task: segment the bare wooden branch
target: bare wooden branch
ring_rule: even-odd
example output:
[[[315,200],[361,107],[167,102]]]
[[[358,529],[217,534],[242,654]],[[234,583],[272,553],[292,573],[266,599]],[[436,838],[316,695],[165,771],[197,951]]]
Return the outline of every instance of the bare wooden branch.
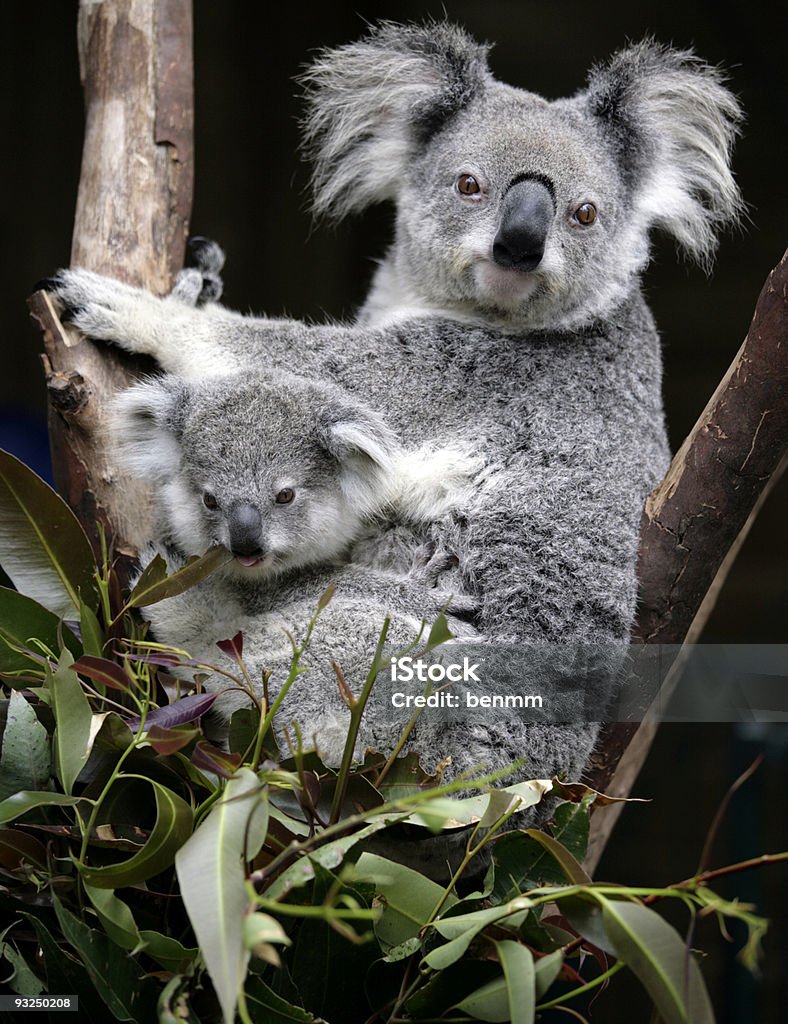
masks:
[[[697,641],[710,614],[721,586],[766,496],[788,462],[788,260],[788,252],[769,276],[759,297],[747,338],[692,431],[677,453],[666,476],[647,501],[642,524],[639,560],[640,610],[635,631],[636,642],[671,644]],[[628,795],[657,732],[655,722],[617,723],[605,727],[589,773],[589,785],[615,796]],[[623,805],[615,805],[594,815],[587,865],[594,868]],[[666,680],[661,697],[664,701],[681,669],[676,665]]]
[[[72,248],[72,263],[162,293],[166,292],[182,262],[192,200],[193,178],[192,0],[80,0],[78,30],[80,64],[86,103],[86,128]],[[50,404],[50,434],[56,485],[96,541],[99,522],[115,540],[116,550],[130,554],[149,531],[149,499],[143,486],[120,472],[107,442],[106,411],[111,395],[139,372],[142,362],[63,331],[48,298],[39,292],[29,304],[44,333],[45,367]]]

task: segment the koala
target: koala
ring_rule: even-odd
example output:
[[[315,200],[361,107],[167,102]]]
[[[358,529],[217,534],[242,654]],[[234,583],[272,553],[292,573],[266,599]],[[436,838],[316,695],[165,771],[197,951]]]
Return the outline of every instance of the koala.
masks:
[[[200,554],[212,545],[222,545],[234,556],[225,569],[243,585],[305,566],[338,559],[360,533],[366,519],[392,499],[394,466],[401,446],[381,417],[329,384],[320,384],[281,371],[250,375],[245,372],[191,383],[169,375],[133,386],[115,398],[114,433],[120,456],[132,472],[154,483],[158,519],[156,538],[185,555]]]
[[[467,752],[490,769],[524,758],[527,777],[583,773],[634,618],[639,527],[644,500],[667,469],[669,455],[662,404],[660,339],[640,285],[654,228],[668,232],[689,256],[708,266],[721,228],[735,222],[743,207],[729,161],[742,113],[719,72],[692,55],[647,40],[628,47],[591,71],[585,88],[555,102],[494,80],[485,48],[452,24],[403,25],[384,23],[359,41],[321,54],[307,73],[306,147],[314,162],[315,213],[338,219],[378,202],[394,203],[395,235],[354,324],[320,324],[239,315],[211,302],[196,310],[179,295],[163,299],[81,269],[60,272],[53,291],[83,333],[156,358],[165,371],[196,381],[221,373],[252,374],[262,366],[286,367],[309,379],[333,382],[384,416],[405,447],[472,451],[487,469],[461,499],[413,526],[394,513],[369,529],[358,549],[367,565],[346,567],[377,579],[376,554],[404,563],[424,544],[450,556],[451,583],[479,603],[474,625],[498,653],[552,645],[559,676],[584,681],[584,722],[567,725],[478,717],[463,735],[423,732],[422,747],[454,758],[453,771],[468,767]],[[583,674],[581,651],[597,644],[616,652],[601,670]],[[345,636],[370,626],[364,606],[348,601]]]

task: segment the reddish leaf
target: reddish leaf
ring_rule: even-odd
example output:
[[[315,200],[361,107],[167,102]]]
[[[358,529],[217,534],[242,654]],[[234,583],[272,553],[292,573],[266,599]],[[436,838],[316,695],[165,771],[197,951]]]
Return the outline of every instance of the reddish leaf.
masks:
[[[241,754],[226,752],[212,745],[206,741],[199,741],[196,746],[191,756],[191,763],[199,769],[208,771],[225,778],[233,776],[241,763]]]
[[[104,658],[88,655],[83,655],[71,666],[72,670],[85,677],[110,689],[125,692],[129,690],[130,679],[121,666]]]
[[[151,710],[146,717],[146,730],[155,725],[166,729],[173,729],[177,727],[197,720],[208,711],[216,699],[217,694],[206,694],[202,693],[184,697],[166,706]],[[129,719],[128,723],[133,732],[139,728],[140,718]]]
[[[217,641],[216,645],[220,650],[239,664],[241,663],[243,652],[243,633],[239,630],[232,639]]]
[[[154,724],[148,731],[148,740],[155,751],[164,756],[172,754],[185,747],[201,733],[198,729],[170,729]]]

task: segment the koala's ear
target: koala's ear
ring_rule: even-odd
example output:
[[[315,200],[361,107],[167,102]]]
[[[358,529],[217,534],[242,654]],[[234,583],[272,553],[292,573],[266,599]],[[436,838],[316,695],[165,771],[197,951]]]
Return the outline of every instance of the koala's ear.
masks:
[[[395,457],[401,452],[397,436],[374,411],[341,402],[332,402],[323,407],[319,416],[318,429],[319,440],[327,452],[338,461],[340,469],[339,483],[346,497],[361,514],[369,513],[385,504],[389,497]]]
[[[730,168],[731,149],[743,118],[737,98],[725,87],[722,71],[706,64],[689,51],[678,51],[647,39],[616,54],[607,65],[592,70],[586,95],[592,114],[603,122],[621,165],[635,205],[635,215],[647,230],[653,224],[670,232],[689,255],[706,265],[716,249],[718,230],[738,220],[745,208]]]
[[[168,480],[178,471],[180,464],[180,441],[183,419],[189,400],[189,386],[178,378],[165,376],[136,384],[117,395],[114,399],[111,418],[111,429],[121,460],[135,476],[154,481]]]
[[[301,78],[306,88],[307,111],[304,121],[304,151],[314,161],[313,184],[313,212],[339,217],[385,199],[396,199],[409,161],[419,147],[452,115],[463,108],[482,88],[489,73],[486,58],[488,47],[476,43],[462,29],[444,22],[419,25],[400,25],[385,21],[356,43],[323,52]]]

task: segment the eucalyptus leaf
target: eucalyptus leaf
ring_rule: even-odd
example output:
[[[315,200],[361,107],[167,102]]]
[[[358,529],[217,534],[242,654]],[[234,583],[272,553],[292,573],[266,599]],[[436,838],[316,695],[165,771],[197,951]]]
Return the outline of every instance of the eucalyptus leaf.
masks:
[[[592,883],[590,877],[569,851],[555,838],[537,829],[526,829],[526,833],[529,837],[547,850],[560,867],[566,879],[573,884],[584,885]]]
[[[145,978],[142,969],[120,948],[99,931],[91,929],[64,907],[55,896],[54,907],[63,935],[79,956],[96,990],[116,1020],[137,1022],[144,1020],[154,1020],[156,1003],[154,984]]]
[[[71,669],[74,659],[68,650],[63,650],[55,671],[47,670],[47,682],[56,723],[54,764],[57,776],[66,793],[70,794],[77,777],[84,766],[90,753],[93,716],[87,698],[77,677]]]
[[[664,1024],[714,1024],[714,1014],[699,967],[680,935],[655,912],[639,903],[622,900],[612,900],[593,890],[592,895],[601,907],[603,924],[616,956],[623,960],[646,988]]]
[[[160,577],[160,567],[155,559],[143,573],[130,595],[128,601],[128,607],[146,607],[182,593],[199,583],[217,568],[231,560],[233,556],[227,549],[215,545],[201,556],[189,560],[185,566],[169,576]]]
[[[535,973],[533,957],[529,949],[518,942],[510,940],[504,940],[494,943],[503,970],[511,1024],[533,1024],[535,1013]]]
[[[0,958],[6,958],[13,970],[11,975],[4,978],[4,984],[13,992],[21,996],[37,996],[45,990],[43,984],[28,965],[24,958],[11,943],[0,941]]]
[[[165,970],[176,971],[183,965],[195,959],[200,951],[196,948],[187,948],[175,939],[150,930],[139,930],[129,907],[111,890],[85,885],[84,888],[109,938],[117,945],[129,951],[139,951],[143,950]]]
[[[375,933],[385,953],[418,934],[427,921],[430,914],[444,894],[444,888],[426,878],[417,871],[374,854],[363,852],[357,861],[356,868],[359,875],[374,880],[375,891],[383,906],[383,913],[375,924]],[[446,910],[458,901],[451,894],[443,905]]]
[[[295,1006],[279,996],[259,978],[256,977],[250,980],[246,993],[246,1001],[254,1021],[266,1024],[314,1024],[319,1024],[314,1016],[301,1008]]]
[[[27,791],[20,791],[0,802],[0,824],[12,821],[34,809],[44,806],[74,806],[80,802],[80,798],[73,797],[53,792]]]
[[[120,778],[136,778],[146,782],[153,788],[157,814],[155,824],[144,846],[129,858],[121,863],[100,867],[77,865],[84,882],[94,887],[111,889],[138,884],[158,874],[172,864],[175,854],[183,845],[191,833],[193,816],[191,807],[175,793],[153,779],[135,775],[125,775]]]
[[[39,655],[41,650],[30,643],[33,637],[56,654],[60,650],[59,629],[63,623],[58,616],[44,607],[31,597],[13,590],[0,587],[0,672],[8,673],[28,671],[37,666],[23,653],[12,648],[29,649]],[[81,645],[70,629],[62,625],[62,640],[74,656],[78,657],[81,652]]]
[[[536,997],[540,1000],[553,984],[560,973],[564,960],[564,951],[559,949],[536,960],[534,964]]]
[[[227,784],[223,794],[205,820],[177,853],[176,866],[182,897],[220,1003],[225,1024],[233,1024],[238,992],[244,982],[250,955],[243,943],[242,921],[249,908],[249,898],[245,884],[246,875],[242,861],[250,817],[257,808],[262,785],[254,772],[243,767]]]
[[[21,790],[41,790],[46,788],[49,782],[51,760],[48,734],[39,721],[31,705],[20,692],[11,691],[6,724],[2,739],[2,749],[0,753],[0,801]]]
[[[94,609],[98,604],[98,590],[95,578],[95,561],[90,544],[81,526],[71,510],[55,491],[23,463],[7,452],[0,450],[0,563],[18,590],[32,598],[59,617],[65,618],[77,616],[81,598]]]

